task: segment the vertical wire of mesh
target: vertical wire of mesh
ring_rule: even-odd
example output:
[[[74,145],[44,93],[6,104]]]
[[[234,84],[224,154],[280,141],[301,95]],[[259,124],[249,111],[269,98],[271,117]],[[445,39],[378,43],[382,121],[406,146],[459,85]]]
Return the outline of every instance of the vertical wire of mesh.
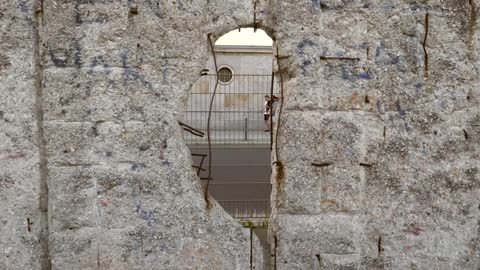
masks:
[[[223,136],[222,137],[227,135],[227,131],[228,129],[226,128],[224,128],[228,126],[228,116],[227,109],[225,109],[225,113],[222,113],[224,114],[218,113],[221,115],[220,120],[221,122],[220,126],[225,130],[219,131],[219,136]],[[225,102],[228,101],[229,97],[226,91],[222,87],[222,94],[224,105],[225,108]],[[233,80],[234,80],[233,76],[232,79]]]
[[[245,76],[246,78],[247,84],[246,82],[247,87],[246,90],[249,95],[252,91],[251,83],[251,79],[250,76]],[[252,142],[255,142],[255,138],[253,133],[252,136]]]
[[[237,119],[236,114],[236,108],[235,95],[236,93],[235,84],[232,91],[231,85],[235,83],[235,79],[234,77],[232,81],[229,85],[228,94],[229,98],[228,99],[230,107],[229,106],[228,121],[228,126],[226,127],[230,127],[227,132],[228,132],[229,136],[229,140],[224,142],[227,143],[232,143],[236,141],[236,122],[235,120]]]

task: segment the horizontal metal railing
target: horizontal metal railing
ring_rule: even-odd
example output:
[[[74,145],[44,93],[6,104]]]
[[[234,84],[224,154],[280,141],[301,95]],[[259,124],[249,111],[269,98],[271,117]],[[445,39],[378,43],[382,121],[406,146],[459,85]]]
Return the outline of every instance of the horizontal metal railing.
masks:
[[[271,94],[272,80],[272,75],[242,74],[234,74],[229,83],[218,83],[216,93],[211,111],[210,132],[210,136],[212,144],[270,144],[270,136],[269,132],[264,131],[269,128],[268,122],[264,121],[264,110],[265,96]],[[188,101],[185,108],[182,121],[187,125],[192,127],[197,130],[207,133],[207,121],[210,109],[210,103],[216,82],[216,74],[207,74],[200,77],[198,81],[193,85]],[[207,136],[200,137],[184,131],[184,138],[188,144],[207,144]],[[274,94],[277,94],[277,88],[274,83]]]
[[[224,209],[228,213],[235,218],[269,218],[271,212],[270,207],[270,201],[266,200],[251,200],[247,201],[227,200],[219,200],[218,202]]]

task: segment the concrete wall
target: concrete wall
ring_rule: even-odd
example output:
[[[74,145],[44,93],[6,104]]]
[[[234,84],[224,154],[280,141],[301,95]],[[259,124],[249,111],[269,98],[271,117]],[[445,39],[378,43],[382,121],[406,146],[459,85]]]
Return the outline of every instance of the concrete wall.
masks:
[[[48,253],[47,212],[45,162],[44,154],[45,150],[42,146],[41,113],[39,109],[41,101],[37,90],[41,81],[41,75],[38,64],[39,57],[37,53],[39,44],[37,28],[37,20],[35,13],[36,5],[34,1],[0,1],[0,8],[0,186],[0,269],[37,269],[49,267]]]
[[[276,39],[285,91],[284,109],[281,115],[273,199],[275,205],[271,233],[276,269],[477,269],[480,262],[479,195],[480,113],[478,0],[388,1],[288,0],[258,1],[255,10],[252,1],[174,1],[155,0],[133,1],[66,1],[0,0],[0,112],[0,210],[0,268],[12,269],[249,269],[248,235],[218,207],[207,208],[198,179],[190,168],[192,162],[176,121],[193,80],[208,60],[207,32],[217,37],[240,26],[252,25],[255,11],[258,24]]]
[[[251,13],[250,4],[234,1],[207,4],[165,1],[46,1],[2,0],[0,4],[1,35],[0,104],[1,118],[0,231],[0,269],[195,269],[249,269],[249,235],[212,200],[207,207],[200,182],[191,168],[191,156],[180,135],[181,131],[174,116],[182,110],[183,99],[208,58],[208,46],[206,33],[247,23],[246,19],[224,19],[234,10],[243,10],[241,18]],[[211,8],[218,11],[207,15],[206,10]],[[220,17],[222,21],[211,23],[212,19]],[[32,223],[28,232],[27,219]]]
[[[273,8],[277,20],[275,27],[281,55],[288,57],[279,61],[285,77],[285,105],[277,144],[283,168],[277,167],[273,180],[275,193],[272,197],[276,202],[273,233],[277,239],[276,254],[276,269],[477,269],[480,264],[480,232],[479,213],[480,178],[478,157],[480,153],[479,104],[479,42],[478,1],[276,1]]]

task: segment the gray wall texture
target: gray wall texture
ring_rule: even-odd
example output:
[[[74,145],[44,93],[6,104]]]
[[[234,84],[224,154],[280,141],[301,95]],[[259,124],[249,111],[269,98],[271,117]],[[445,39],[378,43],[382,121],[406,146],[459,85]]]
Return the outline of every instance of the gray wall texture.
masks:
[[[212,200],[210,208],[204,199],[201,184],[190,167],[192,160],[175,121],[199,72],[209,59],[207,33],[214,39],[235,28],[256,24],[270,34],[278,47],[277,76],[282,75],[285,95],[274,156],[271,232],[273,258],[276,269],[478,269],[480,262],[480,90],[479,67],[480,41],[477,0],[277,0],[253,2],[249,0],[96,0],[0,0],[0,269],[249,269],[248,235]]]

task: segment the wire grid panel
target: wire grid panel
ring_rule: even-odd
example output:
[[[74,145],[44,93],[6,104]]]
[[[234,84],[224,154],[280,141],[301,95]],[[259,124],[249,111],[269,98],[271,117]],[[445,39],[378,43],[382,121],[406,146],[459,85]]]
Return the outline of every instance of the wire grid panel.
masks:
[[[264,116],[265,96],[271,94],[272,80],[272,75],[261,75],[235,74],[228,84],[219,81],[211,112],[210,131],[211,140],[212,144],[269,144],[270,140],[269,127],[269,123],[264,120]],[[184,111],[183,120],[186,124],[194,128],[207,133],[207,125],[210,103],[213,93],[216,81],[216,76],[212,74],[200,76],[198,81],[194,84]],[[207,136],[199,137],[187,132],[183,133],[184,138],[188,144],[208,144]],[[274,95],[278,93],[278,88],[274,82]]]
[[[234,200],[230,201],[224,200],[219,200],[218,202],[224,209],[230,215],[235,218],[269,218],[271,213],[270,202],[269,200],[258,200],[240,201]]]

